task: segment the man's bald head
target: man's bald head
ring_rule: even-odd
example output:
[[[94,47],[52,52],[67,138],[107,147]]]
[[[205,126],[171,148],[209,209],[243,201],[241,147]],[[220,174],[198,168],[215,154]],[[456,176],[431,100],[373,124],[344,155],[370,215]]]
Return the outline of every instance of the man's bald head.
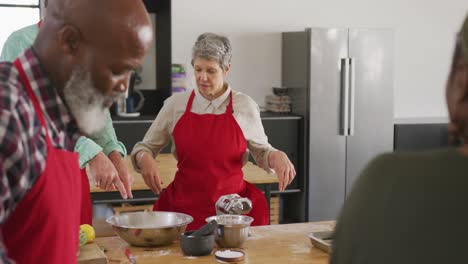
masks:
[[[48,0],[47,17],[44,21],[34,44],[36,52],[49,73],[51,79],[58,89],[75,89],[67,83],[71,79],[78,83],[80,78],[85,76],[95,89],[95,94],[110,98],[114,98],[126,90],[132,70],[141,66],[142,60],[152,41],[152,29],[149,17],[142,0]],[[81,70],[80,77],[72,76],[77,69]],[[105,100],[104,106],[109,107],[111,102]],[[66,94],[73,95],[72,91]],[[69,106],[72,104],[66,101]]]
[[[141,30],[151,29],[150,20],[142,1],[134,0],[49,0],[48,9],[48,14],[59,26],[70,25],[77,27],[82,35],[93,45],[104,44],[106,40],[111,40],[115,43],[115,37],[119,37],[119,40],[124,42],[133,41],[139,41],[138,36]],[[125,41],[120,37],[126,37]],[[118,34],[123,32],[127,34]],[[129,37],[134,39],[127,39]]]

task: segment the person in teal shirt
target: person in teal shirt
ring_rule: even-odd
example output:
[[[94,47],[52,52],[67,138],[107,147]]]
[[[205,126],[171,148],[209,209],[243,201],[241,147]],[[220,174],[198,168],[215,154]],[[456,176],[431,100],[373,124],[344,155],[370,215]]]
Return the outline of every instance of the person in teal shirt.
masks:
[[[25,27],[12,33],[7,39],[3,47],[1,52],[0,61],[12,61],[23,51],[27,48],[32,45],[38,32],[39,27],[39,23],[31,25]]]
[[[129,173],[128,168],[124,159],[127,153],[125,146],[117,140],[111,117],[109,112],[107,112],[107,117],[105,126],[103,130],[88,137],[81,137],[78,141],[75,147],[75,151],[79,153],[79,157],[80,167],[84,170],[88,164],[88,171],[94,180],[96,186],[107,191],[118,189],[124,199],[133,197],[131,189],[134,180],[132,175]],[[21,53],[32,45],[38,33],[41,23],[39,23],[27,26],[12,33],[7,39],[2,49],[0,57],[0,61],[13,61]],[[43,4],[44,8],[41,13],[44,14],[47,6],[47,0]]]

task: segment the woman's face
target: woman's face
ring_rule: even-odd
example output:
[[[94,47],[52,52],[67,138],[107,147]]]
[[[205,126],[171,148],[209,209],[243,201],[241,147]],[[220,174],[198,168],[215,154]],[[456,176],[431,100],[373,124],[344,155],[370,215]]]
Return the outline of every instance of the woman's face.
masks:
[[[206,98],[210,100],[214,99],[222,95],[225,90],[224,85],[224,80],[229,70],[229,66],[226,71],[221,68],[217,61],[198,57],[193,62],[194,71],[195,75],[196,83],[200,93]]]
[[[448,80],[446,94],[448,109],[451,121],[457,126],[457,128],[464,138],[468,138],[468,64],[464,54],[459,50],[457,55],[455,57],[452,65],[452,69]]]

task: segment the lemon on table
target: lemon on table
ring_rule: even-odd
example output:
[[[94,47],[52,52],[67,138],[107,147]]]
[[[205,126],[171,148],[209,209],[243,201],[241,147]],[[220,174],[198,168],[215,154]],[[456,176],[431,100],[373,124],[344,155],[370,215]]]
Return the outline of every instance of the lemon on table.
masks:
[[[94,241],[95,237],[95,231],[92,226],[91,226],[88,224],[82,224],[84,225],[80,225],[80,230],[84,232],[86,234],[87,238],[87,243]]]

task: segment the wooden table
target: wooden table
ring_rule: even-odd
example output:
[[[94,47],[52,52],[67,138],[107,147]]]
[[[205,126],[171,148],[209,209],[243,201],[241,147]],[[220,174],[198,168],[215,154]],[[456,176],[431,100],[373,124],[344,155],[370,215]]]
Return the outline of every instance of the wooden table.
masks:
[[[282,225],[273,225],[257,227],[251,227],[249,239],[244,243],[242,251],[246,254],[243,263],[274,263],[295,263],[304,263],[325,264],[329,262],[329,258],[328,254],[312,246],[306,234],[313,231],[326,231],[333,230],[334,224],[333,220],[326,222],[318,222],[294,224]],[[135,247],[130,247],[131,251],[136,258],[136,263],[140,264],[153,263],[219,263],[212,255],[197,257],[184,256],[180,248],[178,240],[169,246],[148,249]],[[130,263],[124,254],[124,250],[130,246],[118,236],[97,238],[95,242],[105,250],[110,263]]]
[[[163,183],[162,187],[165,188],[172,182],[177,171],[177,161],[172,154],[160,154],[156,157],[155,162],[159,165],[161,179]],[[262,184],[277,183],[278,180],[275,174],[269,174],[264,170],[248,161],[242,169],[244,174],[244,179],[249,182],[253,184]],[[135,179],[135,181],[132,187],[132,190],[149,190],[148,186],[145,183],[140,173],[136,172],[133,168],[129,155],[124,159],[126,159],[127,164],[130,171],[133,175]],[[96,187],[92,187],[90,192],[106,192],[101,189]]]
[[[270,185],[278,182],[277,176],[274,174],[269,174],[264,170],[250,162],[247,162],[242,169],[244,174],[244,179],[253,184],[265,186],[265,194],[267,197],[267,202],[269,202],[270,194]],[[159,154],[155,160],[159,165],[161,179],[163,183],[162,187],[165,188],[173,181],[177,170],[177,161],[172,154]],[[132,187],[135,197],[138,197],[138,191],[144,192],[153,196],[145,200],[141,199],[138,201],[152,201],[156,200],[157,195],[153,195],[149,188],[145,183],[141,175],[134,170],[129,157],[126,157],[126,161],[128,165],[129,171],[133,174],[135,181]],[[104,191],[99,188],[92,186],[91,190],[92,198],[94,203],[125,202],[129,202],[121,199],[119,194],[117,191],[109,192]]]

